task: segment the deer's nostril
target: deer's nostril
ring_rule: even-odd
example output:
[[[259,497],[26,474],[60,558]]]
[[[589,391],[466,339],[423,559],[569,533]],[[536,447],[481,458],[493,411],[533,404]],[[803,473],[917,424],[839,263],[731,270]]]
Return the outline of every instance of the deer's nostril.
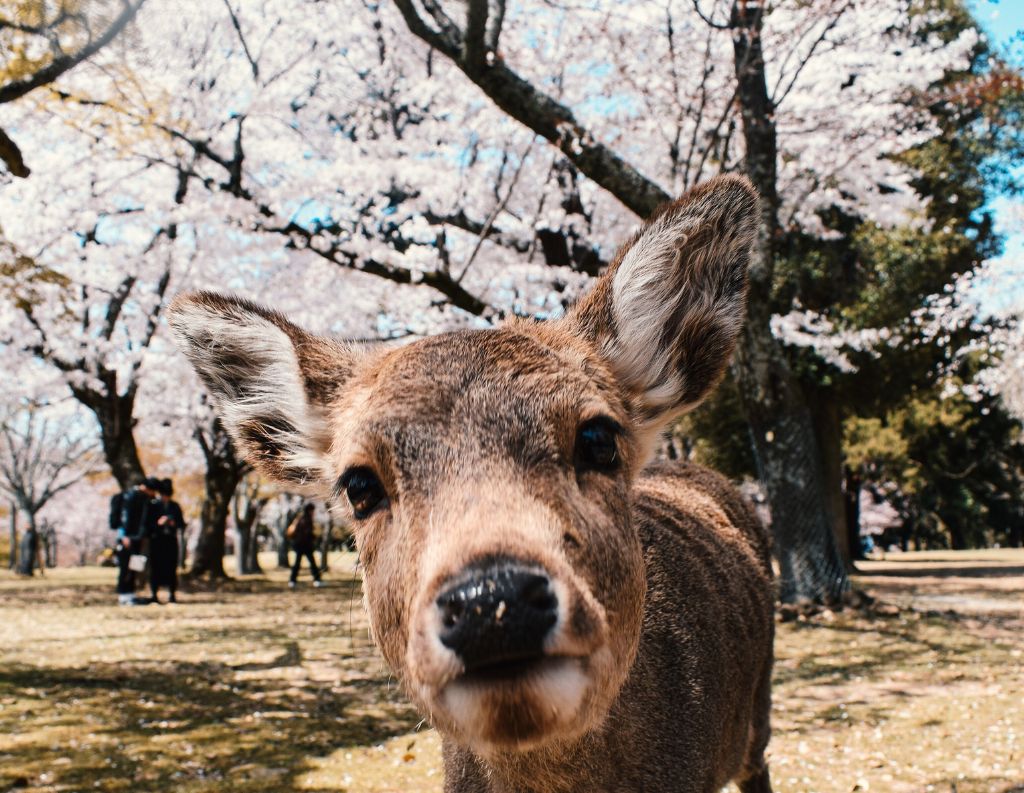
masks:
[[[557,605],[557,600],[550,587],[550,583],[546,577],[540,576],[534,576],[531,580],[527,581],[522,592],[522,601],[532,608],[544,611],[549,611],[555,609]]]
[[[445,599],[442,603],[439,599],[439,604],[442,614],[442,623],[447,628],[451,628],[455,626],[464,613],[464,608],[463,601],[453,597]]]
[[[467,671],[503,664],[534,659],[542,656],[545,639],[557,621],[558,601],[548,576],[513,561],[469,569],[435,600],[441,617],[440,639],[444,645],[459,655]]]

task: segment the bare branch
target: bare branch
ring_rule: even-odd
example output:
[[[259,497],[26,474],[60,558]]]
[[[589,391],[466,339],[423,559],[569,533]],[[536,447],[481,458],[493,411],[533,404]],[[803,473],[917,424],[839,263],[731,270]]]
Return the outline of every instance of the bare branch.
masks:
[[[315,234],[293,223],[281,227],[260,224],[262,230],[284,234],[300,242],[299,246],[305,248],[326,260],[349,270],[364,272],[400,284],[422,283],[444,295],[453,306],[476,316],[486,317],[501,316],[499,311],[465,289],[448,273],[441,270],[427,271],[415,274],[410,270],[374,259],[362,258],[333,244],[325,245],[318,239],[314,242]]]
[[[700,6],[700,0],[692,0],[692,5],[696,13],[704,23],[713,28],[719,30],[728,30],[732,28],[732,25],[728,23],[719,23],[714,20],[712,15],[708,15],[703,12]]]
[[[252,55],[242,31],[240,22],[233,8],[228,0],[224,0],[224,4],[227,9],[234,28],[237,34],[245,55],[250,65],[254,79],[259,81],[259,65]]]
[[[516,185],[523,170],[536,139],[532,138],[521,158],[519,164],[513,175],[504,197],[495,207],[489,215],[482,227],[474,247],[456,280],[460,284],[473,263],[497,216],[504,210],[512,196]]]
[[[160,315],[164,304],[164,300],[171,276],[171,268],[169,264],[165,269],[157,285],[155,292],[157,299],[156,306],[148,319],[146,329],[139,347],[146,350],[151,342],[156,331]]]
[[[826,39],[828,33],[832,31],[846,11],[851,7],[852,3],[845,3],[823,29],[794,71],[786,87],[780,94],[779,89],[783,79],[781,69],[778,82],[772,92],[771,99],[774,107],[778,107],[785,99],[793,89],[797,82],[801,73],[813,57],[815,51]]]
[[[460,56],[462,45],[461,37],[451,20],[444,14],[443,19],[447,20],[447,27],[442,23],[439,30],[432,28],[420,17],[411,0],[394,0],[411,32],[429,45],[453,60],[457,60]],[[443,16],[443,11],[436,7],[436,3],[424,4],[437,23],[437,16],[431,12],[431,8],[436,8]]]
[[[487,28],[486,35],[486,46],[489,51],[497,55],[506,9],[506,0],[493,0],[494,5]]]
[[[535,87],[509,68],[498,58],[478,69],[468,68],[460,57],[460,48],[426,26],[416,13],[410,0],[395,0],[411,32],[447,56],[502,110],[556,146],[579,170],[608,191],[636,214],[645,217],[671,198],[667,192],[643,175],[595,138],[589,130],[580,125],[569,108]],[[462,41],[462,34],[457,32],[457,43]]]
[[[468,0],[465,40],[463,59],[467,67],[471,69],[479,69],[485,65],[486,57],[486,46],[485,39],[489,9],[488,0]]]

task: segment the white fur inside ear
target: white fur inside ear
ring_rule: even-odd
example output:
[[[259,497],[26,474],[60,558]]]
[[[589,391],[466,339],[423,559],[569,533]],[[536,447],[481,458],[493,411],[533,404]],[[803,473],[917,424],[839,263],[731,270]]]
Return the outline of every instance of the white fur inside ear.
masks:
[[[650,436],[646,445],[653,449],[658,431],[667,419],[696,407],[706,391],[701,366],[693,369],[691,355],[726,356],[743,323],[744,286],[737,276],[738,252],[749,243],[727,233],[713,238],[702,225],[713,223],[707,203],[703,202],[684,211],[666,212],[643,231],[624,256],[612,276],[611,297],[614,325],[613,334],[604,341],[604,352],[625,384],[638,396],[643,414],[644,434]],[[710,339],[718,340],[704,349],[700,347]]]
[[[321,476],[330,440],[326,412],[309,401],[293,342],[282,329],[264,317],[250,312],[223,314],[200,304],[189,304],[175,311],[172,324],[190,359],[210,389],[224,425],[242,449],[252,448],[255,428],[264,434],[273,446],[274,464],[294,484],[313,484],[311,476]]]
[[[669,372],[671,364],[670,346],[663,343],[664,333],[683,297],[673,285],[679,280],[677,275],[679,250],[686,240],[686,230],[693,223],[687,218],[667,213],[652,224],[630,248],[614,274],[612,285],[612,305],[616,331],[614,337],[608,340],[607,354],[612,358],[619,373],[644,394],[644,403],[653,406],[670,404],[684,388],[681,373]]]

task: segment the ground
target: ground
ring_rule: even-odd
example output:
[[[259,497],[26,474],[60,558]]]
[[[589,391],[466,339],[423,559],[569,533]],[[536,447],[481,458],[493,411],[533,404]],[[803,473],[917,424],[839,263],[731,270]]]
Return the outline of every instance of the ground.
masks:
[[[406,703],[369,641],[351,555],[334,557],[328,588],[287,591],[283,571],[233,583],[218,592],[188,592],[180,605],[121,609],[114,605],[112,569],[60,569],[28,581],[0,572],[0,791],[131,791],[135,793],[440,792],[439,739]],[[1024,789],[1024,551],[992,551],[963,554],[905,554],[863,564],[857,583],[878,599],[874,609],[822,614],[778,625],[772,769],[776,793],[875,791],[883,792],[1008,793]]]

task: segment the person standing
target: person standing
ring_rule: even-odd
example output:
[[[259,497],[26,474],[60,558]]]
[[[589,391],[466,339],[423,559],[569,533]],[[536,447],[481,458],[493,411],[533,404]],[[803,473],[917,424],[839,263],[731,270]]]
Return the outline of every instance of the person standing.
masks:
[[[122,494],[117,508],[111,517],[112,523],[117,522],[117,536],[115,551],[119,571],[116,588],[119,605],[135,605],[139,602],[135,599],[136,577],[135,571],[131,567],[131,556],[141,554],[143,539],[151,506],[151,501],[157,496],[158,479],[146,478],[143,482]]]
[[[303,557],[308,559],[312,575],[314,579],[314,587],[318,588],[322,586],[321,576],[313,555],[315,536],[315,525],[313,519],[314,505],[310,503],[305,505],[301,513],[295,518],[286,531],[286,537],[291,543],[296,555],[289,582],[289,588],[294,589],[297,584],[298,575]]]
[[[152,602],[159,603],[158,590],[165,586],[169,591],[168,603],[176,603],[178,552],[179,554],[178,535],[184,528],[185,521],[179,504],[173,500],[173,482],[169,479],[162,479],[159,483],[157,500],[153,502],[153,509],[147,516],[146,532],[149,539],[150,559],[150,583]]]

